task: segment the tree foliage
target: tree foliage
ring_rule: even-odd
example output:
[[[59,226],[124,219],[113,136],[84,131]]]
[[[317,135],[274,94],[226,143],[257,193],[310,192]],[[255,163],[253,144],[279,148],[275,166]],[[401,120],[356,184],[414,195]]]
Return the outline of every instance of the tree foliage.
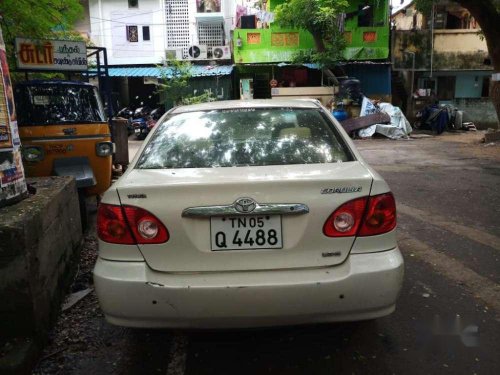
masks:
[[[309,55],[303,52],[296,57],[300,60],[310,60],[307,62],[316,62],[324,66],[330,65],[341,59],[341,54],[346,44],[343,36],[340,32],[338,26],[338,16],[346,10],[349,4],[348,0],[291,0],[276,6],[276,20],[279,26],[308,30],[312,35],[315,42],[316,50]]]
[[[77,34],[72,31],[72,26],[76,20],[80,18],[83,11],[83,7],[78,0],[1,0],[0,5],[1,25],[5,42],[10,66],[14,68],[14,41],[15,37],[42,38],[78,39]]]
[[[190,72],[192,64],[187,61],[182,61],[174,59],[164,61],[163,65],[159,66],[161,78],[156,91],[160,96],[160,100],[162,104],[168,107],[179,105],[186,105],[212,101],[215,100],[211,93],[205,92],[199,95],[191,95],[189,92],[189,79],[192,77]]]

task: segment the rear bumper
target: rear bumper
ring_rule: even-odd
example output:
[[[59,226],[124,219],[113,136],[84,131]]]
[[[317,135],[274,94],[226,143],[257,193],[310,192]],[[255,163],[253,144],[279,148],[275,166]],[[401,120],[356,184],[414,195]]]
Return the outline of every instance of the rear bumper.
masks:
[[[222,328],[271,326],[340,321],[352,321],[378,318],[392,313],[402,285],[403,275],[403,259],[397,247],[390,251],[367,254],[353,254],[341,265],[329,268],[277,271],[208,273],[192,274],[171,274],[152,271],[144,262],[121,262],[98,259],[94,272],[95,285],[102,309],[109,322],[118,325],[134,327],[195,328]]]

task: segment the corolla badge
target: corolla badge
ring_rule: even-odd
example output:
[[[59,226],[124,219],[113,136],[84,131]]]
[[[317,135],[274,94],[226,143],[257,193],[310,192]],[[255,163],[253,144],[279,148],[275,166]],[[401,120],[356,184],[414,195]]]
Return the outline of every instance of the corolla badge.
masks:
[[[233,205],[236,210],[237,211],[241,213],[249,213],[253,211],[256,207],[257,203],[251,198],[240,198],[235,201]]]
[[[325,188],[321,189],[321,194],[334,194],[351,193],[355,193],[363,191],[361,186],[346,186],[348,187],[343,187]]]

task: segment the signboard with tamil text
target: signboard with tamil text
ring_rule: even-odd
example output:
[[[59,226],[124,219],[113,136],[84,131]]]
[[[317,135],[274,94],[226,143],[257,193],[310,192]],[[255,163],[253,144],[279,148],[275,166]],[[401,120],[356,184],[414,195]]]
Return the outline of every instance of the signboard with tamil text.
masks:
[[[16,38],[16,54],[17,66],[19,69],[40,70],[63,71],[83,71],[87,70],[87,54],[85,42],[78,41],[58,40],[37,40],[20,38]]]

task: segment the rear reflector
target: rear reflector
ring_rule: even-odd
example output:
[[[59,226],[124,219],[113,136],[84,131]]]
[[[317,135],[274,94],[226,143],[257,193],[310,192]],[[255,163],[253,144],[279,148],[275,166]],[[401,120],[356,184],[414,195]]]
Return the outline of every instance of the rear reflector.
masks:
[[[113,205],[101,203],[99,206],[97,216],[97,230],[99,238],[106,242],[118,244],[157,244],[167,242],[169,238],[168,230],[159,219],[149,212],[141,208],[130,206],[125,206]]]
[[[395,201],[392,192],[380,195],[360,198],[347,202],[334,211],[326,221],[323,228],[323,232],[326,236],[331,237],[370,236],[382,234],[392,231],[396,225],[396,210]]]

